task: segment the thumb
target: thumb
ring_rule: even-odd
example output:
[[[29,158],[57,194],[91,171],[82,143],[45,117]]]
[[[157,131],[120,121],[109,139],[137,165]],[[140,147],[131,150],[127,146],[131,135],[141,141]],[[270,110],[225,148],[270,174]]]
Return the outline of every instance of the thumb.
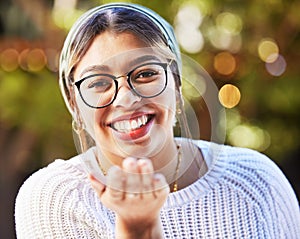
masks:
[[[103,193],[105,192],[106,186],[106,185],[101,182],[100,181],[96,179],[96,177],[91,174],[89,174],[88,177],[91,183],[92,188],[96,191],[99,197],[100,198],[101,198]]]

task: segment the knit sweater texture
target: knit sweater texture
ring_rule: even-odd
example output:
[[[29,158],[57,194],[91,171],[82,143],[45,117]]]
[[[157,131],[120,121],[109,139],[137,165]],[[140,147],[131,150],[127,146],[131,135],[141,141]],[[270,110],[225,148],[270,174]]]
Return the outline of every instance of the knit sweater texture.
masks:
[[[267,157],[253,150],[220,145],[204,141],[194,141],[201,150],[208,167],[208,172],[194,183],[183,189],[170,194],[161,210],[161,219],[164,237],[173,239],[210,238],[215,239],[220,238],[295,239],[300,238],[300,218],[299,205],[293,189],[286,178],[277,166]],[[80,159],[82,154],[68,160],[57,160],[36,172],[26,180],[20,189],[16,199],[15,216],[17,238],[21,239],[50,238],[115,238],[115,214],[101,203],[96,193],[91,186]]]

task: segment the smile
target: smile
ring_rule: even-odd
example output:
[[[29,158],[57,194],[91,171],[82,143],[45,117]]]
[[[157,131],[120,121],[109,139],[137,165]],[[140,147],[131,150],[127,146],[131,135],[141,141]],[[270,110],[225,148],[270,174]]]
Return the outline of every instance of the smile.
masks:
[[[121,133],[129,133],[133,131],[137,130],[143,127],[149,123],[153,117],[153,115],[149,114],[145,114],[147,115],[142,115],[138,117],[133,118],[126,120],[122,120],[111,123],[110,126],[115,130]]]

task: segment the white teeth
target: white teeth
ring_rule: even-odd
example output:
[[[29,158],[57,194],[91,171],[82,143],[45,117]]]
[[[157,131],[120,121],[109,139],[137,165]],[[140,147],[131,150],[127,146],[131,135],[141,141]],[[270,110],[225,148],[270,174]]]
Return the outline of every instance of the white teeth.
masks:
[[[148,116],[144,115],[141,116],[141,117],[134,119],[130,120],[126,120],[120,121],[113,123],[113,128],[120,132],[125,132],[123,133],[129,132],[138,128],[139,128],[147,123],[148,119]]]
[[[138,123],[139,127],[144,124],[142,122],[142,121],[139,117],[137,120],[137,125]]]
[[[119,122],[120,126],[120,129],[124,129],[125,128],[125,124],[124,121],[120,121],[122,122]]]
[[[147,118],[149,118],[145,115],[144,114],[141,118],[142,124],[145,125],[147,121]],[[139,117],[139,119],[140,119],[140,118]]]
[[[138,124],[136,120],[132,120],[131,123],[131,127],[132,129],[136,129],[138,126]]]
[[[129,129],[131,128],[130,121],[123,121],[124,125],[123,131],[131,130]]]

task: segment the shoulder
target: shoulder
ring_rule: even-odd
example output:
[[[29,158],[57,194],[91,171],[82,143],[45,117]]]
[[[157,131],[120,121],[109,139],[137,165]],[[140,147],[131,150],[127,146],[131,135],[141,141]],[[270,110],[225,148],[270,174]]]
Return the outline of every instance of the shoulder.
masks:
[[[197,145],[203,150],[205,157],[211,157],[211,174],[218,175],[218,179],[217,182],[224,187],[238,195],[250,204],[264,212],[265,215],[272,213],[272,220],[273,216],[279,220],[285,218],[286,222],[286,228],[295,229],[295,225],[300,222],[299,204],[294,191],[291,185],[284,174],[275,162],[265,155],[257,151],[245,148],[234,147],[226,145],[220,145],[213,143],[200,141],[196,141]]]
[[[48,192],[48,196],[51,191],[55,191],[59,187],[68,185],[73,182],[77,182],[82,180],[83,182],[86,177],[85,171],[81,167],[80,162],[78,156],[67,160],[58,159],[51,163],[47,166],[39,170],[34,173],[24,182],[18,193],[22,195],[23,191],[29,191],[33,192],[37,191],[39,192],[48,189],[46,190],[52,189]]]
[[[35,197],[40,200],[52,197],[55,195],[57,197],[62,196],[61,194],[69,193],[73,190],[83,188],[90,185],[88,183],[87,175],[80,161],[81,154],[67,160],[58,159],[51,163],[47,166],[37,171],[27,178],[21,187],[19,191],[17,196],[16,203],[22,204],[28,197],[32,198]]]
[[[258,186],[266,186],[272,189],[277,188],[281,186],[290,188],[290,184],[284,174],[279,167],[274,161],[264,154],[257,151],[251,149],[243,148],[228,146],[223,146],[223,153],[224,157],[227,161],[229,166],[228,171],[241,177],[245,177],[245,179],[249,179],[253,177],[254,181],[262,184]]]
[[[61,233],[62,230],[58,228],[61,223],[57,223],[63,221],[67,223],[67,218],[80,210],[79,206],[79,200],[84,198],[92,194],[92,190],[89,184],[85,171],[81,167],[78,156],[68,160],[57,160],[50,164],[46,167],[39,170],[30,176],[23,184],[20,189],[16,198],[15,207],[15,218],[17,235],[26,235],[29,237],[34,238],[39,235],[48,236],[52,233]]]
[[[37,171],[30,176],[28,178],[23,184],[19,190],[16,200],[16,213],[19,207],[23,207],[30,206],[25,203],[33,205],[39,205],[48,201],[55,198],[58,200],[66,196],[76,189],[85,188],[88,184],[87,177],[85,171],[80,165],[80,161],[77,156],[68,160],[62,160],[60,159],[56,160],[47,166]]]
[[[250,192],[254,195],[260,193],[262,197],[267,193],[276,195],[276,200],[282,201],[283,200],[290,200],[295,198],[295,194],[290,184],[284,174],[274,161],[265,155],[261,153],[251,149],[235,147],[203,141],[195,141],[195,142],[201,150],[204,156],[205,161],[208,161],[209,166],[209,170],[218,172],[218,178],[229,184],[233,184],[235,188],[243,189],[246,192]],[[211,174],[216,175],[213,171]]]
[[[227,145],[216,144],[216,143],[199,140],[195,142],[202,152],[206,161],[212,161],[211,164],[224,163],[224,167],[226,165],[225,170],[235,172],[236,170],[240,174],[255,173],[261,175],[267,180],[274,178],[278,178],[285,177],[280,169],[273,160],[272,160],[264,154],[254,150],[246,148],[234,147]]]

